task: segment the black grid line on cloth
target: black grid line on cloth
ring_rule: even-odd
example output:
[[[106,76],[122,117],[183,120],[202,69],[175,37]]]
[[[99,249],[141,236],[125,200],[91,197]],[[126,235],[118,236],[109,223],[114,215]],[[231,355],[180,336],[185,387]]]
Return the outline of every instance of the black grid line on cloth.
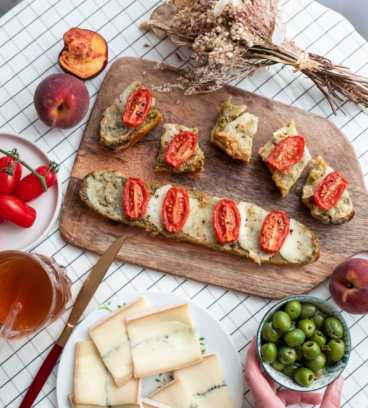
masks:
[[[38,0],[32,0],[32,1],[27,3],[27,2],[23,0],[23,2],[18,4],[24,5],[23,4],[23,3],[27,5],[26,6],[18,12],[15,14],[13,14],[11,18],[4,23],[5,24],[0,25],[0,28],[2,28],[7,24],[13,20],[15,18],[19,16],[19,14],[26,10],[27,8],[28,7],[36,1]],[[9,10],[10,13],[14,12],[11,10]]]

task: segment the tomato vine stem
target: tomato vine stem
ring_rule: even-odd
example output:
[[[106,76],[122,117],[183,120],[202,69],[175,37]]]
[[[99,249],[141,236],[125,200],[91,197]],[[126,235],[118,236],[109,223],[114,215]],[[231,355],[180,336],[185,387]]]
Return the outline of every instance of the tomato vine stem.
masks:
[[[47,175],[51,169],[55,173],[57,173],[59,169],[59,165],[56,163],[52,161],[50,161],[49,169],[47,173],[43,176],[42,176],[36,172],[33,168],[24,161],[19,158],[19,154],[17,153],[15,149],[10,152],[5,151],[1,149],[0,148],[0,153],[2,153],[7,156],[12,158],[18,162],[23,166],[26,168],[39,179],[45,192],[48,190],[45,179]]]

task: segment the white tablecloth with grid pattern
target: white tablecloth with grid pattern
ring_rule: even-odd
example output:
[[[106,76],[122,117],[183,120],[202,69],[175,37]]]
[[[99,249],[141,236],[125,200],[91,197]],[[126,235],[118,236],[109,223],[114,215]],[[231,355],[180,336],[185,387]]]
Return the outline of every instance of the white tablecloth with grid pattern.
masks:
[[[161,2],[154,0],[25,0],[0,19],[0,129],[21,134],[34,141],[62,166],[59,175],[65,195],[70,174],[87,120],[72,130],[52,130],[43,125],[37,117],[33,104],[33,93],[39,82],[48,75],[58,72],[57,58],[62,46],[62,36],[70,27],[80,27],[97,31],[109,42],[109,66],[118,58],[124,56],[142,57],[156,61],[161,60],[175,66],[181,66],[175,53],[182,53],[183,58],[188,54],[188,50],[175,48],[167,39],[159,40],[151,33],[143,32],[139,27],[140,22],[148,19],[152,10]],[[138,290],[157,290],[173,292],[198,302],[219,319],[231,336],[239,352],[239,357],[244,365],[247,349],[263,315],[273,302],[126,264],[114,262],[86,311],[85,315],[112,297]],[[357,72],[368,77],[368,44],[354,30],[353,26],[341,16],[310,0],[282,0],[288,23],[288,37],[294,39],[300,47],[327,56],[334,61],[343,62]],[[300,73],[295,75],[289,68],[277,65],[258,71],[254,77],[235,83],[240,87],[318,114],[335,123],[349,138],[359,158],[367,182],[368,180],[368,117],[350,103],[343,104],[347,114],[333,115],[328,104],[316,87]],[[9,343],[6,347],[0,365],[0,407],[18,408],[22,397],[48,352],[64,326],[68,311],[61,319],[46,329],[26,339]],[[352,333],[353,349],[350,361],[344,374],[346,378],[342,406],[368,408],[368,316],[356,316],[344,314]],[[54,257],[60,263],[67,266],[68,273],[73,282],[73,300],[77,294],[88,272],[99,257],[65,244],[60,238],[57,221],[45,240],[31,251]],[[40,407],[57,407],[55,385],[58,366],[57,364],[34,405]],[[91,109],[107,69],[102,75],[86,83],[91,97]],[[312,294],[331,301],[327,283],[319,286]],[[254,401],[245,383],[244,407],[255,407]],[[72,307],[73,301],[69,301],[68,310]]]

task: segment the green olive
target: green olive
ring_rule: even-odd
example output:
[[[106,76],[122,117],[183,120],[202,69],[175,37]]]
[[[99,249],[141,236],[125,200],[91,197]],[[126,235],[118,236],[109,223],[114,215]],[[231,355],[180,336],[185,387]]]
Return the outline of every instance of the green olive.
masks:
[[[304,386],[310,386],[313,382],[315,377],[313,371],[307,368],[303,367],[299,367],[295,372],[294,375],[294,379],[299,385]]]
[[[314,372],[316,372],[324,367],[326,363],[326,356],[324,353],[320,353],[320,355],[316,358],[312,360],[308,360],[306,363],[306,366]]]
[[[303,359],[304,357],[302,349],[302,346],[298,346],[295,348],[296,354],[296,361],[304,360]]]
[[[297,327],[302,330],[307,338],[312,337],[315,332],[316,327],[313,321],[309,319],[303,319],[298,322]]]
[[[340,361],[343,357],[345,353],[345,343],[340,339],[331,339],[327,344],[329,348],[326,353],[329,360],[336,362]]]
[[[288,331],[294,330],[296,327],[294,323],[292,321],[290,327]]]
[[[324,321],[326,317],[324,314],[318,311],[312,318],[315,324],[317,329],[323,329]]]
[[[286,304],[285,308],[285,312],[290,316],[291,320],[296,320],[299,316],[301,312],[302,308],[302,306],[300,302],[296,301],[290,301]]]
[[[266,322],[263,327],[262,330],[261,335],[262,333],[262,339],[267,342],[277,343],[280,338],[282,337],[282,333],[276,331],[273,327],[272,322]]]
[[[283,364],[277,360],[276,360],[272,362],[271,365],[276,371],[282,372],[284,368],[284,364]]]
[[[305,333],[300,329],[293,329],[295,330],[288,331],[284,336],[284,340],[290,348],[291,347],[295,347],[299,346],[303,344],[305,340]]]
[[[324,372],[324,368],[323,368],[319,370],[315,372],[314,371],[315,379],[317,380],[321,378],[323,376]]]
[[[299,317],[300,319],[304,319],[313,317],[316,313],[317,309],[315,305],[308,303],[303,303],[302,305],[302,309]]]
[[[278,361],[284,364],[285,365],[294,363],[296,358],[296,353],[295,349],[289,347],[285,347],[285,346],[278,349],[277,356]]]
[[[274,315],[272,323],[274,328],[279,331],[283,332],[287,332],[289,329],[291,325],[291,321],[289,315],[286,313],[281,311]]]
[[[310,340],[318,344],[320,347],[325,345],[327,341],[326,337],[325,336],[322,331],[318,330],[316,330],[312,337],[311,336]]]
[[[267,343],[262,345],[261,350],[262,361],[265,363],[271,363],[276,359],[277,355],[277,348],[275,344],[273,343]]]
[[[321,350],[318,344],[314,342],[310,341],[304,343],[302,347],[304,357],[308,360],[312,360],[315,359],[321,354]]]
[[[333,317],[329,317],[325,319],[324,324],[324,331],[327,336],[333,339],[341,339],[343,335],[343,327],[341,323],[337,318]]]
[[[285,365],[283,370],[283,374],[289,377],[293,377],[296,370],[299,366],[297,364],[293,363],[291,364]]]

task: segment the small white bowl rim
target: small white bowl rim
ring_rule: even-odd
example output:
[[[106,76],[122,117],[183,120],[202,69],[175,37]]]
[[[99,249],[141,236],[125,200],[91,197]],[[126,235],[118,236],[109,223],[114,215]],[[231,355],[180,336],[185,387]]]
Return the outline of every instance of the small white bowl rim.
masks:
[[[330,384],[338,378],[341,374],[347,365],[350,358],[351,352],[351,337],[349,328],[344,318],[334,305],[323,299],[319,298],[315,296],[307,295],[293,295],[279,301],[269,309],[267,313],[263,317],[258,328],[256,338],[256,348],[258,357],[261,364],[263,368],[271,378],[283,387],[294,391],[303,392],[307,392],[316,391],[324,388]],[[262,360],[259,346],[257,345],[261,343],[261,330],[267,318],[278,308],[290,301],[297,298],[299,299],[312,300],[324,303],[327,307],[332,309],[336,313],[338,314],[344,327],[344,330],[349,340],[349,349],[345,351],[345,355],[347,355],[346,360],[341,366],[339,371],[336,374],[335,378],[326,384],[326,383],[317,388],[315,387],[305,387],[302,389],[289,387],[285,384],[281,384],[265,368],[265,364]]]

